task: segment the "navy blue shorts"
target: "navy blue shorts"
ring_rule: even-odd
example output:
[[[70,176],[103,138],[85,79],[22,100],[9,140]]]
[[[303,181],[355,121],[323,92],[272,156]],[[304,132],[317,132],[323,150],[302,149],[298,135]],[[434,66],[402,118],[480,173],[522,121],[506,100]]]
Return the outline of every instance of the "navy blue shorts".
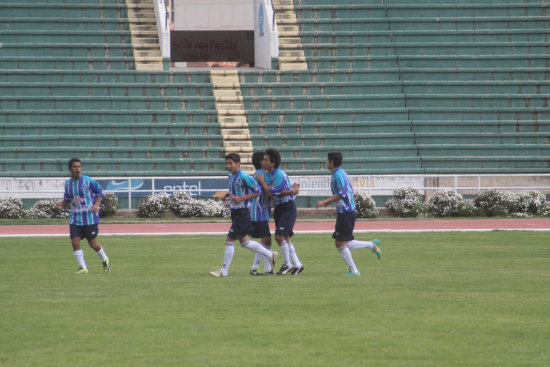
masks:
[[[335,230],[332,236],[335,240],[340,241],[350,241],[354,239],[353,232],[356,220],[357,214],[356,210],[351,212],[337,213],[337,217],[335,226]]]
[[[228,236],[229,238],[234,240],[237,239],[239,240],[248,235],[254,230],[254,226],[252,225],[251,220],[249,209],[245,208],[240,209],[231,209],[231,215],[232,225],[229,231]]]
[[[83,239],[92,240],[96,238],[98,234],[98,224],[82,226],[79,226],[72,224],[70,226],[70,238],[79,238]]]
[[[251,222],[254,227],[254,229],[251,233],[251,237],[254,238],[264,238],[268,237],[271,238],[271,235],[269,227],[269,222],[267,221],[255,221]]]
[[[292,237],[294,233],[293,232],[293,228],[295,224],[297,217],[297,210],[296,205],[294,201],[290,201],[276,206],[273,215],[276,227],[275,234],[279,235],[283,235],[285,237]]]

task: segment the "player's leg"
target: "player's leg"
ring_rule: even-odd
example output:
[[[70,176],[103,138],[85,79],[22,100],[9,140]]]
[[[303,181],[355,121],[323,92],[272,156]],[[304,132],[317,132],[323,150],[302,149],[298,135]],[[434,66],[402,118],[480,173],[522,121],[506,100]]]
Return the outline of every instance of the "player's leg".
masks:
[[[335,226],[335,230],[332,236],[335,240],[335,244],[342,258],[350,270],[346,275],[355,276],[361,275],[355,264],[350,250],[346,243],[353,240],[353,230],[356,216],[354,212],[348,212],[346,213],[338,213]]]
[[[234,239],[229,236],[225,239],[225,243],[224,258],[222,268],[218,270],[210,272],[211,275],[217,277],[227,277],[228,273],[234,254],[234,243],[235,239]]]
[[[264,275],[258,271],[259,265],[260,267],[261,260],[263,256],[259,253],[255,252],[252,266],[250,270],[250,274],[253,275]],[[261,238],[260,229],[261,225],[259,221],[253,221],[252,224],[254,228],[250,236],[253,238]],[[267,260],[266,263],[269,263],[269,260]]]
[[[88,272],[86,263],[84,258],[84,254],[80,244],[81,240],[81,236],[82,236],[80,227],[75,225],[70,225],[70,234],[71,242],[73,249],[73,254],[78,265],[77,273],[84,273],[84,274]]]
[[[98,226],[97,224],[91,225],[83,227],[83,234],[87,240],[89,245],[97,254],[102,264],[104,272],[110,271],[110,263],[109,259],[102,246],[97,241],[98,230]]]
[[[261,255],[269,259],[269,261],[272,261],[274,256],[275,256],[273,252],[270,250],[266,248],[259,243],[253,240],[249,239],[249,236],[245,236],[240,239],[240,243],[242,247]]]
[[[261,242],[262,245],[269,250],[273,252],[271,244],[271,235],[269,232],[269,227],[267,222],[266,221],[267,227],[267,234],[264,234],[264,237],[262,237]],[[269,258],[265,257],[264,258],[264,269],[266,274],[273,274],[273,268],[272,263]]]
[[[280,204],[275,207],[273,216],[275,223],[275,239],[279,246],[283,260],[283,264],[280,270],[276,273],[279,275],[283,274],[282,271],[284,271],[284,274],[288,273],[291,269],[291,264],[288,245],[285,239],[286,236],[284,230],[283,218],[285,204]]]
[[[381,252],[378,238],[371,241],[361,241],[352,239],[347,242],[347,247],[351,250],[367,248],[377,255],[378,259],[382,258],[381,257]],[[347,219],[347,226],[346,230],[351,230],[352,234],[355,225],[357,213],[355,212],[346,213]]]
[[[296,275],[300,274],[305,268],[303,264],[301,262],[296,252],[296,250],[292,242],[291,241],[291,236],[288,236],[286,240],[288,244],[289,248],[289,253],[293,266],[291,273],[291,274]]]

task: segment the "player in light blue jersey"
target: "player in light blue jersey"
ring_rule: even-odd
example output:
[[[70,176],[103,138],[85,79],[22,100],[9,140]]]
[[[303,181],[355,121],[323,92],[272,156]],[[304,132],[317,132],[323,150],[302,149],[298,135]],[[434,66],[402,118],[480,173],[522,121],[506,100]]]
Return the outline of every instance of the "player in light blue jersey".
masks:
[[[271,200],[262,189],[260,196],[252,199],[252,203],[250,211],[251,215],[251,222],[254,227],[254,229],[251,234],[251,238],[260,238],[263,246],[271,251],[271,235],[269,227],[269,223],[271,208]],[[264,274],[258,271],[262,257],[259,253],[255,253],[254,260],[250,272],[251,275],[274,275],[269,259],[264,258]],[[252,163],[256,170],[252,177],[256,180],[259,175],[265,175],[264,160],[265,151],[255,151],[252,156]]]
[[[332,196],[317,203],[316,208],[336,203],[337,217],[335,226],[335,230],[332,237],[335,239],[335,244],[339,251],[344,261],[349,266],[349,272],[345,275],[352,276],[359,276],[360,273],[355,264],[350,250],[366,248],[371,249],[377,256],[379,260],[381,256],[381,252],[378,238],[371,241],[359,241],[354,239],[353,232],[357,216],[356,207],[353,196],[353,187],[346,172],[341,168],[343,157],[341,152],[333,151],[327,154],[327,167],[331,172],[331,186]]]
[[[87,239],[90,247],[96,251],[102,263],[104,272],[108,272],[110,268],[109,260],[102,246],[97,241],[99,218],[99,207],[104,195],[101,187],[98,182],[91,178],[82,174],[82,162],[77,158],[73,158],[68,161],[68,166],[71,176],[65,183],[64,199],[56,205],[60,208],[70,203],[71,205],[70,220],[70,236],[73,248],[74,255],[79,266],[77,273],[88,274],[88,269],[84,258],[84,254],[80,244],[82,238]]]
[[[240,156],[236,153],[228,153],[225,158],[226,169],[229,171],[228,180],[228,187],[229,191],[223,199],[230,199],[230,204],[232,225],[226,238],[225,243],[224,263],[221,269],[209,273],[215,277],[226,277],[228,273],[234,254],[234,244],[235,240],[239,240],[241,246],[268,258],[272,267],[275,265],[276,259],[278,254],[267,249],[257,242],[249,239],[249,235],[254,229],[251,223],[250,208],[252,199],[260,196],[261,189],[256,181],[249,175],[240,169]]]
[[[281,157],[278,150],[270,148],[265,151],[265,167],[268,171],[264,176],[258,175],[258,181],[268,196],[272,197],[275,207],[273,216],[275,221],[275,238],[280,247],[284,263],[276,275],[282,275],[290,273],[294,275],[298,275],[304,270],[304,266],[298,257],[295,248],[290,239],[293,235],[293,229],[297,216],[297,209],[295,203],[295,194],[293,190],[300,190],[296,185],[292,185],[288,175],[279,166],[281,161]]]

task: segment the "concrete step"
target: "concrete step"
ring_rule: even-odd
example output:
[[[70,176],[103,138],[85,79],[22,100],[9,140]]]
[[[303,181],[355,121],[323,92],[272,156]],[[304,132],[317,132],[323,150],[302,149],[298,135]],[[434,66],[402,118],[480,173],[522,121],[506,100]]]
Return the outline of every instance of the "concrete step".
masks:
[[[213,93],[215,97],[241,97],[241,93],[240,89],[215,89]]]
[[[236,115],[228,116],[218,115],[218,122],[223,126],[229,125],[227,126],[230,127],[234,126],[233,124],[241,126],[243,125],[247,125],[247,123],[246,116],[242,115]]]
[[[307,63],[304,63],[290,62],[288,63],[280,63],[279,66],[279,70],[283,70],[281,71],[288,70],[308,70],[308,68]]]

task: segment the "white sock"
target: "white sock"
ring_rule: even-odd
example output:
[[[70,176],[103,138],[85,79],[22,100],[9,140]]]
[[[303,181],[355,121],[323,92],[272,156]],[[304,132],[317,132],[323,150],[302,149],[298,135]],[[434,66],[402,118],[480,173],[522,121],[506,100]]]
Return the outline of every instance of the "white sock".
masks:
[[[222,271],[226,276],[228,273],[228,271],[232,261],[234,254],[234,243],[226,241],[225,240],[225,245],[224,262],[222,267]]]
[[[283,241],[280,245],[281,253],[283,260],[284,264],[288,266],[289,267],[291,267],[291,264],[289,256],[289,247],[286,241]]]
[[[269,272],[273,270],[271,263],[271,258],[264,256],[264,271]]]
[[[265,256],[264,257],[264,270],[267,272],[269,272],[273,270],[271,264],[271,257]],[[273,254],[273,250],[272,250],[271,246],[268,246],[262,242],[260,244],[265,248],[268,250]]]
[[[338,248],[338,249],[345,263],[348,265],[350,272],[354,273],[358,273],[359,272],[353,260],[351,252],[347,246],[345,246]]]
[[[288,242],[289,248],[289,252],[290,258],[292,262],[296,268],[300,268],[302,265],[296,253],[296,251],[294,245],[293,246],[292,242]]]
[[[254,260],[253,264],[251,269],[257,269],[259,267],[262,257],[262,255],[258,253],[255,253]]]
[[[242,243],[241,242],[241,246],[257,253],[264,256],[268,257],[270,260],[272,256],[273,256],[271,251],[267,249],[259,243],[253,240],[247,240],[246,242]]]
[[[82,249],[78,250],[73,252],[73,253],[76,260],[79,266],[85,269],[87,269],[87,266],[84,259],[84,254]]]
[[[102,262],[105,262],[107,259],[108,258],[105,252],[104,251],[103,247],[101,247],[101,248],[97,253]]]
[[[352,250],[366,248],[373,249],[374,246],[372,241],[364,241],[352,240],[346,243],[350,250]]]

